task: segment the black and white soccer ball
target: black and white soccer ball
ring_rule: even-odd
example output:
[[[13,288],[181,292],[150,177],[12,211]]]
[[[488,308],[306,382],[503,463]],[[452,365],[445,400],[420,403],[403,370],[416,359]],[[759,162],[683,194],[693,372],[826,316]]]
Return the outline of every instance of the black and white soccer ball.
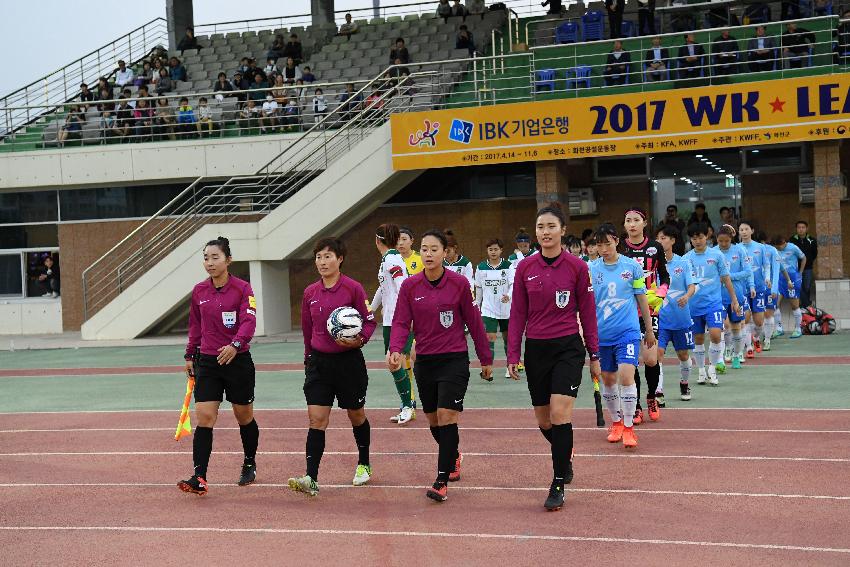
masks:
[[[333,339],[346,338],[352,338],[361,333],[363,326],[363,321],[361,315],[355,308],[348,306],[344,306],[336,309],[331,313],[327,320],[327,331]]]

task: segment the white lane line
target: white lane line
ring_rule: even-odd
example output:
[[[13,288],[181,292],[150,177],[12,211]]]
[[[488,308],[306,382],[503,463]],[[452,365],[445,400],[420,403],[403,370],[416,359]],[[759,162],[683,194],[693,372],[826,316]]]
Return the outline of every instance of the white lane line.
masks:
[[[677,546],[690,546],[716,548],[729,548],[850,554],[850,548],[839,548],[734,542],[624,538],[557,535],[441,532],[322,529],[268,528],[225,528],[202,526],[196,527],[176,526],[172,527],[156,526],[0,526],[1,531],[21,532],[30,531],[38,532],[53,531],[104,532],[155,532],[172,534],[181,532],[192,533],[229,533],[285,535],[335,535],[437,538],[496,540],[518,540],[601,543],[620,544],[624,543]]]
[[[749,412],[758,411],[774,411],[802,413],[807,412],[849,412],[850,408],[819,408],[781,407],[776,408],[754,407],[671,407],[665,408],[665,412],[718,411],[745,411]],[[179,407],[177,411],[169,409],[102,410],[43,411],[0,412],[0,416],[11,415],[44,415],[58,414],[67,415],[152,413],[179,413]],[[464,413],[503,411],[520,411],[532,413],[530,407],[469,407],[464,409]],[[306,412],[306,408],[260,408],[254,407],[254,412],[273,412],[277,411],[288,412]],[[398,411],[398,407],[367,407],[367,411]],[[594,408],[577,408],[573,411],[586,412],[593,412]],[[333,410],[338,413],[342,410]],[[228,408],[225,404],[222,408]]]
[[[641,429],[642,434],[660,432],[707,432],[730,433],[811,434],[850,434],[850,430],[777,429],[747,429],[725,428],[665,428],[650,427]],[[82,427],[78,428],[32,429],[0,429],[0,434],[29,433],[97,432],[155,432],[174,431],[174,427],[102,428],[91,428]],[[539,431],[538,427],[469,427],[461,425],[461,431]],[[380,430],[406,432],[413,431],[419,433],[424,431],[424,427],[372,426],[371,431]],[[262,426],[262,431],[305,431],[307,427],[272,427]],[[573,431],[604,431],[604,428],[592,427],[573,427]],[[238,431],[239,427],[216,427],[216,431]],[[333,430],[350,431],[352,427],[328,427],[327,430]]]
[[[575,456],[584,458],[645,459],[718,460],[755,461],[813,462],[850,463],[850,458],[791,457],[753,456],[670,455],[636,454],[588,454],[576,453]],[[104,456],[160,456],[164,455],[185,457],[191,455],[191,451],[116,451],[112,452],[102,451],[78,452],[22,452],[0,453],[0,457],[51,457]],[[551,457],[551,453],[501,453],[479,452],[464,452],[464,456],[488,457]],[[374,456],[392,456],[396,457],[419,456],[436,456],[437,452],[398,451],[400,452],[370,452]],[[259,455],[284,456],[304,456],[304,451],[258,451]],[[344,456],[359,455],[355,451],[325,451],[324,456]],[[215,455],[243,455],[242,451],[214,451]]]
[[[568,487],[567,493],[635,494],[641,495],[702,496],[739,498],[765,498],[788,499],[819,500],[850,501],[850,496],[790,494],[780,493],[760,493],[701,491],[652,490],[632,489],[584,488]],[[0,483],[0,489],[7,488],[118,488],[127,489],[128,483]],[[519,492],[545,492],[549,486],[531,487],[506,487],[461,485],[453,484],[451,490],[470,491]],[[370,489],[421,490],[424,485],[397,485],[371,484],[359,487],[348,484],[322,484],[321,489],[353,489],[357,490]],[[176,483],[131,483],[133,488],[151,488],[174,487]],[[255,483],[250,490],[288,488],[288,484],[272,483]],[[247,490],[234,484],[209,484],[215,490],[226,489]]]

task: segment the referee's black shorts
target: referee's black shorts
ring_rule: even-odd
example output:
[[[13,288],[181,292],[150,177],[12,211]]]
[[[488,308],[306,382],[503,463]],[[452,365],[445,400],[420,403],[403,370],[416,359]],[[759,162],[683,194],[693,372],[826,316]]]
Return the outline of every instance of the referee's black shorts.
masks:
[[[312,405],[332,407],[335,397],[339,407],[343,409],[356,410],[364,407],[366,399],[368,383],[368,375],[365,361],[361,349],[352,349],[339,353],[325,353],[313,351],[305,369],[305,380],[303,388],[307,404]]]
[[[216,356],[201,354],[196,369],[196,377],[194,393],[196,403],[201,402],[222,401],[224,395],[231,404],[240,405],[247,405],[253,403],[255,386],[255,368],[250,352],[238,353],[228,365],[219,365]]]
[[[417,355],[414,367],[414,374],[419,394],[419,400],[424,413],[431,413],[436,412],[438,408],[448,409],[461,412],[469,381],[470,374],[469,367],[469,357],[467,352],[427,355]]]
[[[580,335],[576,334],[552,339],[526,339],[524,359],[529,392],[533,406],[544,406],[550,404],[550,395],[555,394],[566,395],[576,398],[582,379],[582,371],[585,359],[585,347]]]

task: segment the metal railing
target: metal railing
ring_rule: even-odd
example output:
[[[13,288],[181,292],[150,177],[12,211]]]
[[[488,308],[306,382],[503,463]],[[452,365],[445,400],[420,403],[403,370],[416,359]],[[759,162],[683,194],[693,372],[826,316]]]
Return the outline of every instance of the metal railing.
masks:
[[[88,319],[204,225],[211,223],[249,222],[258,220],[278,207],[386,121],[391,113],[447,106],[453,92],[461,82],[471,80],[472,67],[479,64],[492,68],[499,66],[490,58],[410,64],[410,75],[398,75],[399,67],[391,67],[362,86],[354,95],[357,104],[338,106],[325,115],[280,154],[252,175],[234,177],[223,183],[207,178],[199,178],[96,261],[83,272],[84,318]]]
[[[165,18],[156,18],[105,45],[21,88],[0,99],[0,107],[4,109],[3,115],[0,119],[0,139],[41,117],[45,113],[70,100],[78,95],[80,84],[85,82],[93,88],[98,78],[111,75],[115,71],[117,62],[122,59],[130,66],[149,54],[152,49],[160,45],[168,45],[168,33]]]

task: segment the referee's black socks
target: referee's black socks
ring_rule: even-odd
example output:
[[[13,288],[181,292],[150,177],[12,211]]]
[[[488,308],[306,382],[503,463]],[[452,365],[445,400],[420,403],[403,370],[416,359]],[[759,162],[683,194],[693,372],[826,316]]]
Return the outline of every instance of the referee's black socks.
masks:
[[[245,425],[240,425],[240,434],[243,447],[245,464],[254,465],[258,446],[259,434],[259,430],[256,421],[252,419],[252,421]]]
[[[440,430],[439,426],[429,426],[430,431],[436,443],[439,445],[440,441]]]
[[[353,433],[358,450],[359,455],[358,464],[369,466],[370,426],[368,419],[365,419],[363,423],[357,426],[353,426]]]
[[[439,427],[438,471],[437,481],[442,482],[448,482],[449,474],[455,469],[455,461],[458,455],[459,437],[458,424],[450,424]]]
[[[553,466],[554,479],[563,484],[567,474],[573,448],[573,430],[571,422],[565,424],[553,425],[551,430],[552,438],[551,450]]]
[[[193,459],[195,475],[200,477],[206,479],[208,465],[212,449],[213,437],[213,428],[198,426],[195,430],[193,437]]]
[[[542,434],[545,438],[551,445],[552,441],[552,428],[546,429],[545,429],[541,427],[539,428]]]
[[[310,476],[314,481],[318,480],[319,465],[325,448],[325,431],[319,429],[309,428],[306,443],[306,474]]]

